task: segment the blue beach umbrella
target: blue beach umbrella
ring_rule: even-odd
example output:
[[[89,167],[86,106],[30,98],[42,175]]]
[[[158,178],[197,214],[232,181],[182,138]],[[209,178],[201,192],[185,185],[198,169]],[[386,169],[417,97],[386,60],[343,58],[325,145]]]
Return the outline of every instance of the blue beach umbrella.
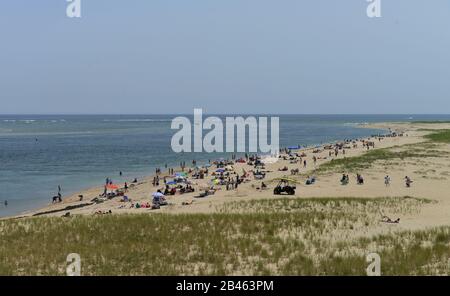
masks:
[[[183,172],[178,172],[174,174],[176,175],[174,176],[181,177],[185,177],[187,174]]]
[[[159,198],[164,196],[164,194],[160,192],[156,192],[152,193],[152,196],[156,198]]]

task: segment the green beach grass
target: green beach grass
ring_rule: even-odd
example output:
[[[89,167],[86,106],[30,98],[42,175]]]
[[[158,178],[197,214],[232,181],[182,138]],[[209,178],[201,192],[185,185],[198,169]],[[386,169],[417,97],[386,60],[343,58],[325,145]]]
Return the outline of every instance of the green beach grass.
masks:
[[[382,161],[385,162],[415,158],[442,157],[447,157],[449,153],[438,149],[440,144],[445,143],[450,143],[450,130],[444,129],[446,130],[433,130],[433,132],[424,136],[428,141],[421,143],[413,144],[370,150],[359,156],[334,159],[321,165],[316,171],[316,173],[341,172],[349,172],[356,173],[371,167],[376,162]]]
[[[444,155],[439,151],[426,149],[428,147],[422,147],[420,143],[415,145],[405,145],[401,146],[401,150],[396,150],[400,147],[387,148],[383,148],[371,150],[359,156],[349,157],[338,159],[334,159],[321,165],[316,171],[316,173],[341,172],[349,172],[356,173],[371,167],[375,162],[380,161],[388,162],[395,160],[404,160],[410,158],[440,157]]]
[[[428,200],[409,198],[387,198],[371,199],[355,198],[287,199],[242,202],[224,206],[221,213],[207,214],[182,214],[176,215],[156,214],[84,216],[65,218],[54,218],[42,217],[0,221],[0,275],[65,275],[66,257],[69,253],[81,254],[82,275],[229,275],[238,274],[261,275],[364,275],[367,264],[364,257],[371,252],[378,252],[382,259],[382,273],[387,275],[404,274],[445,274],[449,272],[447,264],[441,264],[450,258],[450,227],[414,232],[396,232],[375,236],[367,235],[370,229],[396,226],[379,222],[381,211],[394,215],[417,213]]]
[[[415,124],[441,124],[450,123],[450,121],[444,120],[436,120],[432,121],[413,121],[410,123]]]
[[[446,130],[440,130],[430,134],[426,135],[425,138],[426,138],[433,142],[442,143],[450,143],[450,130],[448,129],[444,129]]]

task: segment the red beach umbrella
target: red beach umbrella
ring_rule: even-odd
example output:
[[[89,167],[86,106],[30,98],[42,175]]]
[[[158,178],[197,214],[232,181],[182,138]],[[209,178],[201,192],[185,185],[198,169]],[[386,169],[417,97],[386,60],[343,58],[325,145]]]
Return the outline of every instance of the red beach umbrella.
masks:
[[[105,187],[109,190],[115,190],[119,189],[119,186],[114,184],[110,184]]]

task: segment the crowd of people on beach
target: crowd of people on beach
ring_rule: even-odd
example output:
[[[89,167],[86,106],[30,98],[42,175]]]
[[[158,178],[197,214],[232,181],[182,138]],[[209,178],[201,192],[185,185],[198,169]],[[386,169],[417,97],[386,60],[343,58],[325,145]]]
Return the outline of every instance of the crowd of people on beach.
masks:
[[[91,201],[100,203],[119,196],[122,204],[118,208],[157,209],[170,203],[165,197],[194,193],[193,198],[201,198],[214,195],[217,190],[223,190],[227,191],[236,190],[244,183],[265,179],[270,172],[265,169],[265,161],[261,155],[244,153],[241,157],[233,153],[230,159],[209,160],[204,165],[199,165],[196,160],[192,160],[192,165],[188,167],[184,161],[180,162],[177,169],[164,165],[165,171],[160,168],[155,168],[155,174],[152,178],[151,183],[155,190],[151,195],[151,200],[136,202],[129,197],[132,193],[131,189],[139,183],[136,177],[131,183],[125,182],[123,186],[116,185],[110,177],[106,178],[103,193]],[[314,171],[321,160],[331,159],[331,161],[341,156],[346,157],[349,150],[357,148],[360,144],[366,150],[375,149],[375,141],[381,142],[384,136],[378,135],[368,139],[348,139],[338,143],[317,146],[309,149],[300,146],[294,147],[281,148],[277,157],[280,160],[285,161],[277,170],[281,172],[288,172],[290,167],[290,175],[299,175],[302,170]],[[62,203],[62,188],[58,185],[58,193],[53,197],[52,203]],[[341,185],[350,185],[350,175],[344,172],[340,180]],[[313,185],[317,183],[316,175],[310,174],[305,181],[305,185]],[[355,179],[357,185],[365,185],[365,180],[362,174],[357,173]],[[252,187],[262,191],[269,187],[263,180],[258,187],[253,182]],[[383,179],[386,187],[391,185],[391,176],[387,175]],[[410,177],[405,176],[405,185],[409,188],[413,182]],[[191,205],[193,201],[183,201],[183,205]],[[119,171],[119,176],[123,178],[123,172]],[[312,160],[312,164],[308,164],[308,160]],[[7,207],[7,201],[3,204]],[[80,202],[84,199],[80,197]],[[285,165],[287,161],[289,165]],[[104,214],[109,212],[101,212]]]

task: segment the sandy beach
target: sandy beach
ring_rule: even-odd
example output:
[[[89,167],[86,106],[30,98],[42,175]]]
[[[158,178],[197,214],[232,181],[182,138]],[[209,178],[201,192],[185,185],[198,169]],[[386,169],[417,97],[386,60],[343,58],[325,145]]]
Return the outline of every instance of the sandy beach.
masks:
[[[196,192],[166,196],[169,205],[157,210],[145,208],[131,208],[132,204],[152,203],[151,193],[159,189],[164,190],[163,184],[152,186],[153,176],[140,180],[129,188],[125,195],[133,202],[121,202],[121,196],[98,203],[91,201],[103,192],[103,186],[89,189],[63,198],[63,203],[50,204],[46,207],[25,213],[16,217],[27,217],[35,215],[54,216],[61,216],[70,212],[70,215],[93,215],[98,212],[110,212],[114,214],[146,213],[150,215],[156,213],[211,213],[219,211],[225,203],[274,198],[273,188],[277,183],[274,179],[286,176],[297,181],[295,195],[285,198],[338,197],[411,197],[424,198],[435,201],[424,206],[418,215],[401,217],[401,223],[395,226],[399,229],[419,229],[432,226],[450,225],[450,198],[449,193],[450,161],[448,157],[434,157],[410,158],[394,162],[378,160],[368,168],[357,172],[365,178],[364,185],[357,185],[355,172],[351,173],[339,170],[323,172],[318,169],[325,164],[338,159],[357,157],[374,150],[388,148],[407,150],[424,144],[427,140],[423,137],[430,132],[431,124],[403,123],[381,123],[361,126],[363,128],[389,129],[404,136],[361,139],[357,142],[357,147],[347,147],[344,154],[340,150],[337,156],[329,156],[331,151],[321,147],[319,153],[312,153],[317,148],[310,148],[295,152],[307,154],[301,159],[307,163],[305,168],[301,162],[295,163],[279,158],[276,162],[265,165],[266,176],[263,181],[269,187],[265,190],[260,190],[261,180],[255,180],[251,175],[236,189],[226,191],[225,186],[215,186],[216,190],[215,194],[202,198],[193,198],[199,194],[199,189],[209,186],[210,175],[201,180],[191,180]],[[251,172],[253,168],[245,163],[234,163],[233,168],[235,173]],[[350,174],[350,183],[344,187],[339,181],[343,173]],[[443,144],[438,146],[443,156],[450,153],[449,145]],[[433,129],[449,129],[450,123],[432,124]],[[368,150],[362,144],[361,140],[374,141],[375,147]],[[304,185],[308,175],[317,177],[314,185]],[[414,181],[410,189],[405,186],[404,176],[408,176]],[[384,178],[388,174],[392,180],[390,186],[385,186]],[[291,175],[291,169],[299,169],[299,175]],[[165,177],[172,177],[166,172],[162,172],[160,176],[161,180]],[[278,171],[284,166],[288,167],[288,171]],[[313,157],[318,159],[314,165]],[[79,195],[84,195],[81,202]],[[215,171],[212,166],[210,171]]]
[[[450,123],[377,123],[360,127],[386,130],[386,135],[351,140],[282,153],[279,158],[267,159],[263,169],[240,160],[220,170],[234,179],[238,176],[243,180],[237,188],[216,184],[212,180],[222,174],[213,164],[208,169],[208,174],[202,179],[195,179],[186,167],[186,180],[175,185],[186,188],[186,183],[194,188],[195,192],[171,195],[166,194],[167,205],[154,209],[141,206],[152,204],[152,194],[158,190],[164,191],[163,177],[169,182],[175,178],[166,172],[160,172],[160,186],[153,186],[153,175],[137,181],[124,193],[131,201],[122,201],[123,196],[103,197],[104,186],[84,190],[70,196],[63,196],[62,201],[18,216],[5,218],[0,221],[0,232],[5,238],[5,243],[0,245],[1,252],[8,253],[4,274],[63,274],[67,254],[77,250],[84,260],[83,275],[302,275],[365,275],[367,264],[366,255],[375,251],[382,259],[382,275],[416,274],[448,275],[448,244],[450,239],[450,198],[448,193],[450,172],[450,146],[448,142]],[[273,193],[281,178],[296,186],[294,195]],[[256,180],[253,170],[265,171],[265,178]],[[214,188],[215,194],[198,197],[207,188]],[[23,247],[10,249],[10,241],[19,244]],[[348,175],[348,182],[341,182],[342,175]],[[307,185],[307,179],[316,179],[312,184]],[[406,176],[413,182],[407,187]],[[364,181],[358,184],[357,174]],[[384,182],[388,174],[390,183]],[[262,182],[268,186],[261,190]]]
[[[196,294],[257,291],[280,295],[307,288],[297,276],[450,276],[450,91],[449,18],[448,1],[423,2],[370,0],[350,1],[262,1],[149,1],[119,2],[68,0],[58,3],[7,1],[2,7],[4,27],[1,61],[0,162],[0,276],[158,276],[154,279],[139,278],[114,284],[129,294],[134,288]],[[311,292],[360,291],[363,285],[338,279],[335,285],[326,279],[324,286],[313,279]],[[15,281],[19,289],[36,290],[36,285]],[[401,282],[402,289],[422,286],[414,278],[411,285]],[[87,284],[87,289],[108,287],[98,282]],[[291,278],[293,289],[279,275]],[[55,286],[41,283],[46,293]],[[391,289],[378,285],[381,294]]]

